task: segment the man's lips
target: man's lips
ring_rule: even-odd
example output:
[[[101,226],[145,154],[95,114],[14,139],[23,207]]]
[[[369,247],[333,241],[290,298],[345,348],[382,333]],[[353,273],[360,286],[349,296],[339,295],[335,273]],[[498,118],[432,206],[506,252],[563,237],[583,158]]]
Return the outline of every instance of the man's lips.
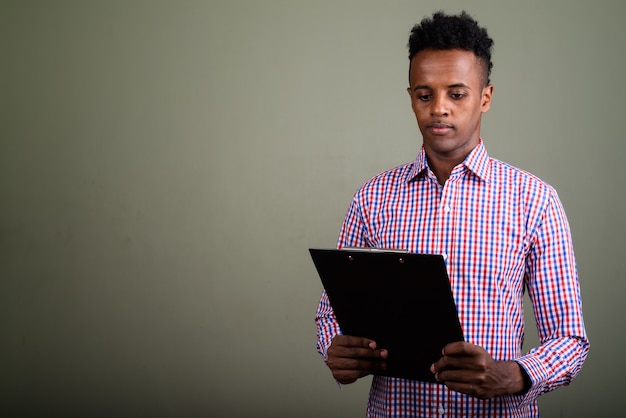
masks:
[[[454,129],[452,125],[444,123],[436,122],[434,122],[427,125],[427,129],[431,131],[433,134],[438,135],[444,135],[450,132],[450,131]]]

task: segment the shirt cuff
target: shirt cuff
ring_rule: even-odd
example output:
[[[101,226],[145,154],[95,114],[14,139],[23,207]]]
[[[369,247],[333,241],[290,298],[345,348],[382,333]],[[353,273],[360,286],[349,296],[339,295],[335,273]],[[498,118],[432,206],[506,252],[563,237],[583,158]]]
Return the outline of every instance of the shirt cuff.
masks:
[[[528,379],[527,384],[530,384],[525,393],[521,394],[521,404],[524,405],[534,402],[544,391],[546,383],[549,377],[549,371],[545,369],[544,365],[535,357],[531,355],[525,356],[515,360],[520,366],[524,375],[525,373],[525,380]]]

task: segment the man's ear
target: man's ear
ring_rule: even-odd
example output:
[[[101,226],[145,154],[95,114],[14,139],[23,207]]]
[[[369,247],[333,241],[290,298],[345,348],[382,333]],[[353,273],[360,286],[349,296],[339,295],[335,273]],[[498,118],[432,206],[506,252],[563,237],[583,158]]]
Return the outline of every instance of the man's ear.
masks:
[[[481,100],[481,113],[485,113],[490,109],[492,100],[493,92],[493,84],[489,84],[483,88]]]

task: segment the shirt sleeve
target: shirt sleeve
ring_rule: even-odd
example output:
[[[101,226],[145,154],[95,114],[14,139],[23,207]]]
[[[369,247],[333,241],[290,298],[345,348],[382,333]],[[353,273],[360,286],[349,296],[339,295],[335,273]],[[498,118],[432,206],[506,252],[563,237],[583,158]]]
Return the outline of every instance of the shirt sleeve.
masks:
[[[589,350],[589,344],[584,326],[580,290],[570,230],[564,210],[553,188],[551,194],[530,239],[530,250],[526,263],[526,274],[525,281],[534,312],[539,337],[541,345],[532,349],[517,361],[525,370],[532,383],[531,387],[524,397],[524,402],[532,401],[541,394],[552,390],[560,386],[568,385],[580,371]]]
[[[335,336],[342,333],[325,291],[323,291],[315,316],[315,321],[317,328],[317,349],[324,359],[327,360],[327,350]],[[366,236],[365,225],[356,197],[352,201],[345,218],[342,226],[337,247],[368,247]]]

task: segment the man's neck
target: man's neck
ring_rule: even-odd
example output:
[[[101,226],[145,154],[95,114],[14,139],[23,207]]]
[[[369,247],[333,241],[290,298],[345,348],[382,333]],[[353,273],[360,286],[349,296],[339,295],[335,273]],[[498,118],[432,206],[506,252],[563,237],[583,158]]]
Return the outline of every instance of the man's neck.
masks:
[[[439,158],[436,156],[432,157],[427,154],[428,163],[430,168],[437,178],[439,183],[443,186],[447,180],[450,176],[453,169],[458,165],[464,161],[467,156],[459,157],[453,159]]]
[[[468,149],[458,150],[453,153],[438,153],[432,150],[425,149],[427,159],[430,168],[437,178],[442,187],[450,176],[453,169],[464,161],[467,157],[478,145],[478,142]]]

